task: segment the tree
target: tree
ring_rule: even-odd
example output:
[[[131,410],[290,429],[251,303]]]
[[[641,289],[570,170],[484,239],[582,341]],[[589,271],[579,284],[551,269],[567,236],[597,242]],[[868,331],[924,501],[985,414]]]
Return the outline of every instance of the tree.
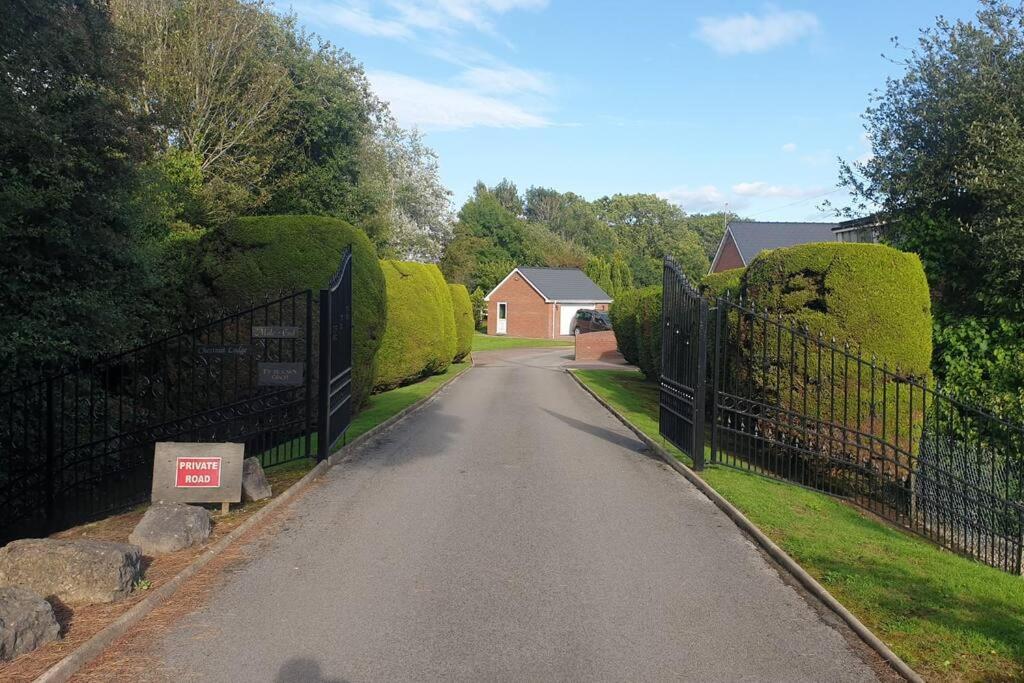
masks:
[[[731,213],[718,212],[709,214],[690,214],[686,216],[686,223],[689,229],[698,235],[702,246],[708,258],[713,260],[726,228],[729,221],[739,220],[738,215]]]
[[[490,189],[491,193],[495,196],[500,204],[515,217],[521,217],[524,213],[524,203],[514,183],[506,178],[503,178],[499,183]]]
[[[210,220],[219,222],[266,202],[270,196],[265,182],[275,163],[289,149],[283,118],[293,97],[293,81],[275,51],[281,37],[272,14],[259,0],[113,0],[112,6],[118,25],[125,30],[142,60],[142,76],[135,94],[143,109],[162,118],[168,146],[195,157],[203,175]]]
[[[669,254],[677,263],[682,271],[692,283],[696,284],[710,271],[710,262],[698,235],[693,232],[683,232],[669,250]]]
[[[920,253],[940,305],[951,311],[1024,316],[1024,249],[1024,215],[1018,203],[1024,189],[1024,96],[1024,7],[994,0],[984,0],[975,21],[949,21],[940,17],[933,28],[925,29],[903,63],[904,75],[887,80],[885,90],[875,96],[863,118],[874,155],[866,161],[842,164],[841,180],[865,206],[878,205],[887,219],[882,237],[897,247]]]
[[[0,24],[0,41],[4,65],[0,72],[0,233],[4,247],[0,252],[0,365],[6,368],[5,380],[15,380],[42,365],[57,367],[76,357],[86,357],[113,350],[132,340],[140,330],[145,309],[139,294],[151,285],[152,265],[147,257],[153,237],[127,208],[138,179],[135,168],[147,158],[152,136],[151,121],[138,111],[130,94],[138,90],[133,56],[121,43],[104,3],[94,0],[27,0],[9,5]]]

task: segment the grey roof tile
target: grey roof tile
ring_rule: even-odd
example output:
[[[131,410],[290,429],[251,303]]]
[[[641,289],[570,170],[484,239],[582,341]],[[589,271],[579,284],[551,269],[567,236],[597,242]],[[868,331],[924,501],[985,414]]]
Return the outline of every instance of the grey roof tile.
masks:
[[[728,227],[744,261],[748,264],[763,250],[820,242],[835,242],[832,230],[837,224],[833,223],[806,222],[802,223],[779,222],[729,222]]]
[[[555,268],[521,267],[518,269],[526,279],[536,287],[547,299],[557,301],[583,301],[588,302],[611,301],[611,297],[605,292],[580,270],[575,268]]]

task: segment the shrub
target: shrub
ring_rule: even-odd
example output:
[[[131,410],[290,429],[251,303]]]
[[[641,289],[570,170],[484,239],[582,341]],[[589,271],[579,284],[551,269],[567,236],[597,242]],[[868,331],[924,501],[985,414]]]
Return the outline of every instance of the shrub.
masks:
[[[662,290],[661,286],[652,286],[642,289],[626,290],[613,302],[610,312],[613,328],[619,350],[628,362],[637,365],[649,379],[655,379],[660,375],[661,355],[661,312]]]
[[[716,273],[711,273],[703,277],[699,286],[700,294],[715,298],[729,294],[733,299],[737,299],[742,289],[742,277],[747,269],[741,267]]]
[[[475,329],[475,324],[472,304],[468,290],[464,285],[457,284],[448,285],[452,301],[457,340],[457,346],[454,361],[459,362],[470,354],[472,347],[473,336]]]
[[[636,365],[638,360],[638,350],[636,340],[635,318],[640,289],[629,289],[618,294],[612,304],[609,312],[618,349],[628,363]]]
[[[806,461],[799,469],[809,478],[820,476],[822,468],[831,469],[834,480],[843,460],[852,464],[845,473],[851,484],[847,494],[864,493],[864,473],[882,474],[902,491],[909,483],[907,453],[916,453],[920,440],[926,399],[920,389],[911,390],[908,382],[926,383],[930,380],[931,322],[929,291],[919,257],[881,245],[824,243],[772,250],[756,257],[741,280],[750,306],[770,314],[771,320],[741,316],[743,321],[725,326],[729,334],[740,335],[731,346],[741,353],[741,361],[732,366],[735,386],[748,388],[763,404],[780,408],[765,409],[758,433]],[[867,363],[876,358],[878,370],[856,361],[859,352]],[[852,348],[849,357],[842,349],[847,343]]]
[[[436,265],[395,261],[381,261],[387,288],[387,320],[380,348],[377,355],[376,390],[384,390],[419,380],[428,375],[442,372],[448,368],[455,354],[455,326],[450,293]]]
[[[375,355],[381,342],[386,314],[385,281],[374,248],[364,233],[341,219],[313,216],[263,216],[239,219],[209,232],[200,242],[201,258],[200,276],[206,289],[200,308],[208,312],[240,308],[253,300],[310,289],[317,293],[337,270],[343,250],[351,244],[353,252],[353,399],[356,408],[364,404],[373,385]]]
[[[932,353],[931,330],[932,326],[929,291],[921,262],[918,256],[881,245],[846,243],[820,243],[765,251],[752,262],[743,277],[743,286],[751,304],[781,315],[785,319],[807,329],[811,335],[848,343],[903,373],[920,378],[928,376]]]

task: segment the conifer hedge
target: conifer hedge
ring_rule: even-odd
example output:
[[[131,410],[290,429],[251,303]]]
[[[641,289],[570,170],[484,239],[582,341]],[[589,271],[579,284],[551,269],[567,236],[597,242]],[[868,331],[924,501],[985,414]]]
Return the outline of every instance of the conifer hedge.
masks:
[[[343,250],[351,244],[353,252],[353,397],[356,408],[364,404],[373,386],[373,362],[383,335],[386,306],[384,276],[373,245],[362,231],[337,218],[296,215],[274,215],[240,218],[210,232],[199,242],[201,291],[199,308],[211,313],[237,309],[268,297],[288,294],[307,289],[317,292],[326,285],[339,266]]]
[[[387,291],[387,318],[382,341],[377,356],[375,390],[382,391],[419,380],[429,375],[446,371],[456,353],[457,344],[455,321],[450,290],[436,265],[386,260],[381,262]]]
[[[455,326],[456,330],[457,346],[454,361],[459,362],[471,353],[473,336],[475,329],[475,322],[472,304],[468,290],[465,285],[457,284],[448,285],[452,301]]]

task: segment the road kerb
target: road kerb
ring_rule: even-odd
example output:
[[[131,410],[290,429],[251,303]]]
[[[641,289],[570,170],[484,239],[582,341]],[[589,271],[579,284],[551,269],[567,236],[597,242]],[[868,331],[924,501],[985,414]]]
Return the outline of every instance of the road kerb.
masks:
[[[331,468],[351,458],[363,444],[386,431],[433,400],[442,392],[472,370],[473,364],[470,358],[471,367],[440,386],[429,395],[424,397],[357,437],[314,467],[295,483],[212,546],[201,553],[183,570],[47,670],[35,679],[35,683],[63,683],[103,652],[109,646],[154,609],[173,596],[183,583],[221,553],[237,539],[309,486]]]
[[[723,497],[692,470],[673,456],[663,447],[635,426],[623,415],[578,378],[569,368],[565,372],[586,392],[628,428],[670,466],[690,482],[728,516],[732,521],[795,579],[805,589],[843,620],[853,632],[903,678],[914,683],[924,683],[924,679],[889,648],[854,615],[841,604],[813,577],[769,538],[740,511]]]

